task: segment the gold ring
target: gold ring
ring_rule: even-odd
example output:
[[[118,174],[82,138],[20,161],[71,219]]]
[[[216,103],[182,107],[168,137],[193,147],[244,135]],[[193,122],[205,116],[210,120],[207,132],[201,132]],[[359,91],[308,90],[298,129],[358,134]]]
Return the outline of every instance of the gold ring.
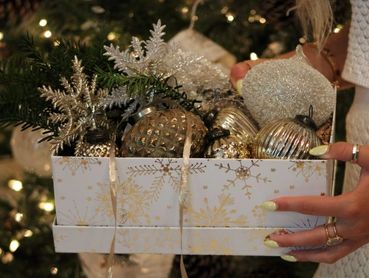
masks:
[[[343,242],[343,238],[342,237],[338,235],[335,222],[331,222],[324,225],[324,227],[327,239],[326,244],[328,246],[334,246],[339,244]]]
[[[358,162],[359,154],[359,146],[358,144],[354,144],[353,146],[352,153],[352,157],[351,161],[354,165],[355,164]]]

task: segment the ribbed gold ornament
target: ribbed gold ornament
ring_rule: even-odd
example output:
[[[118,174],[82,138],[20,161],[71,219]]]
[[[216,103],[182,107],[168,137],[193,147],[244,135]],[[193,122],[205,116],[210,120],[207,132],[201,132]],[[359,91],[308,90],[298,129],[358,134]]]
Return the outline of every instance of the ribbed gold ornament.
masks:
[[[121,151],[121,156],[140,157],[182,157],[183,149],[186,137],[187,125],[187,121],[190,121],[192,128],[192,139],[191,156],[194,157],[201,155],[203,150],[204,139],[207,133],[207,128],[199,117],[192,113],[178,108],[151,112],[140,119],[124,137],[122,144]]]
[[[227,130],[229,130],[230,134],[238,138],[243,144],[248,145],[252,143],[256,135],[258,130],[251,119],[246,116],[239,108],[233,106],[229,106],[220,110],[217,115],[213,123],[213,128],[221,128]]]
[[[255,139],[253,150],[253,154],[255,158],[264,159],[272,158],[291,159],[305,159],[309,157],[309,150],[312,148],[321,144],[320,140],[317,136],[314,129],[308,127],[302,124],[295,119],[288,118],[286,119],[278,120],[266,125],[260,130]]]

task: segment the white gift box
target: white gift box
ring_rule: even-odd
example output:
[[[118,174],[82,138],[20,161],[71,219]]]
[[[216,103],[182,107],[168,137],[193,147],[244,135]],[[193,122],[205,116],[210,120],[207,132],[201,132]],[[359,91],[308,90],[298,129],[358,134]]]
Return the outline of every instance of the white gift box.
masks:
[[[292,232],[312,228],[326,222],[325,217],[310,216],[291,212],[267,212],[260,207],[262,202],[282,196],[313,195],[330,195],[333,176],[333,162],[321,160],[267,160],[245,159],[241,160],[229,159],[191,159],[188,186],[189,192],[184,212],[183,254],[272,255],[284,254],[287,249],[279,248],[272,250],[267,248],[262,244],[265,236],[281,228],[287,229]],[[182,159],[162,158],[116,158],[118,178],[117,205],[117,226],[115,248],[115,253],[157,253],[180,254],[179,204],[179,193]],[[109,158],[60,157],[56,156],[52,158],[56,209],[56,220],[53,227],[56,252],[86,252],[109,253],[110,246],[115,228],[109,181]]]

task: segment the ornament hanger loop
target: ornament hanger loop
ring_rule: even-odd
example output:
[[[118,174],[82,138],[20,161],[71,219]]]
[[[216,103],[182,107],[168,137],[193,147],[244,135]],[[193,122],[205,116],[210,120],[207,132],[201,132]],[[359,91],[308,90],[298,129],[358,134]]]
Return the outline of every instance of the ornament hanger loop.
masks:
[[[196,15],[197,9],[199,4],[201,4],[206,0],[196,0],[192,7],[191,14],[191,19],[189,29],[194,29],[194,26],[197,19]]]

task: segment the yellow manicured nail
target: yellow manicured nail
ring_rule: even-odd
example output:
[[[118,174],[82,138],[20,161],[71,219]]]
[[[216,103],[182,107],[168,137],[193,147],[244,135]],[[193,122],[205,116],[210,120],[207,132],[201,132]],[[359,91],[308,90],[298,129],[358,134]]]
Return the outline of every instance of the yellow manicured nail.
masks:
[[[269,239],[265,239],[264,241],[264,245],[270,248],[278,248],[279,246],[279,244],[275,241]]]
[[[316,147],[315,147],[310,150],[309,153],[310,155],[315,156],[321,156],[327,153],[328,149],[329,146],[327,145],[321,145]]]
[[[261,204],[261,206],[262,208],[270,211],[274,211],[277,210],[277,204],[275,202],[271,201],[267,201]]]
[[[297,262],[297,260],[294,256],[290,255],[284,255],[280,257],[282,258],[280,259],[282,259],[289,262]]]
[[[238,93],[241,93],[242,88],[243,84],[243,80],[241,79],[237,81],[236,84],[236,89]]]

